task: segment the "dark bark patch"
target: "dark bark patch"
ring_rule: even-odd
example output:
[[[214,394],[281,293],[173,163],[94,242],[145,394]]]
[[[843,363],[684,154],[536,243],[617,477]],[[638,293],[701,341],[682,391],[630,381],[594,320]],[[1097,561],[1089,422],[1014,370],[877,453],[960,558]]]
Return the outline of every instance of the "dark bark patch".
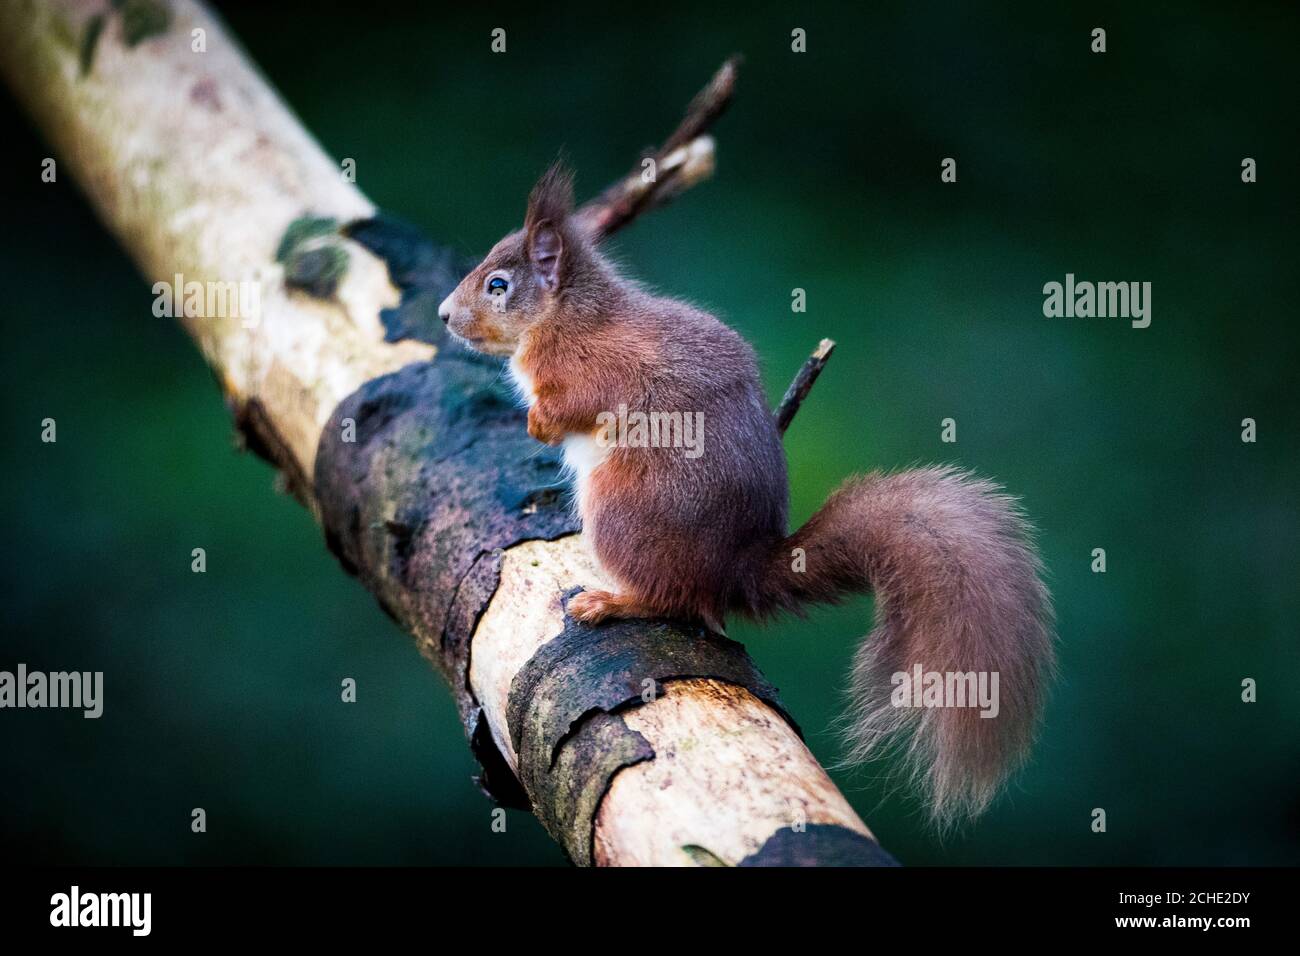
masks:
[[[113,4],[119,11],[122,18],[122,28],[123,40],[127,47],[131,48],[152,37],[162,35],[169,29],[171,22],[171,9],[161,0],[114,0]]]
[[[277,247],[275,259],[284,266],[284,281],[287,288],[304,292],[317,298],[326,299],[333,297],[348,268],[348,255],[340,243],[337,221],[330,217],[307,216],[294,219],[287,227]]]
[[[87,20],[81,38],[78,51],[78,60],[81,77],[87,76],[93,68],[95,53],[105,25],[105,16],[101,14],[95,14]]]
[[[152,37],[164,34],[171,24],[171,10],[162,0],[112,0],[112,12],[121,17],[122,41],[129,49]],[[106,13],[96,13],[87,20],[78,48],[78,59],[80,75],[84,77],[91,72],[98,45],[108,21]]]
[[[284,282],[288,288],[302,291],[316,298],[329,299],[334,295],[340,282],[346,273],[348,264],[347,253],[340,247],[330,243],[308,249],[299,249],[290,256],[285,268]]]
[[[391,215],[380,213],[371,218],[349,222],[340,230],[341,234],[356,241],[385,261],[392,281],[400,289],[443,290],[444,296],[454,288],[468,268],[458,255],[449,248],[429,242],[418,228]]]
[[[468,678],[471,656],[471,642],[479,622],[499,584],[503,551],[497,550],[478,555],[469,571],[461,580],[453,597],[451,608],[441,635],[440,653],[452,672],[461,676],[465,683],[458,696],[460,704],[468,704],[473,697]],[[472,710],[462,711],[460,715],[467,732],[472,732],[478,720],[478,709],[476,704]]]
[[[341,403],[322,432],[314,470],[314,487],[327,542],[345,567],[356,574],[447,678],[468,735],[477,727],[479,708],[468,683],[469,644],[478,620],[498,586],[499,562],[491,555],[526,540],[549,540],[578,531],[578,525],[562,501],[545,493],[560,486],[559,455],[528,438],[524,413],[511,400],[497,363],[447,348],[431,362],[414,364],[368,382]],[[343,420],[351,417],[354,428],[345,432]],[[508,793],[508,780],[492,789]],[[503,772],[489,773],[489,778],[500,783]]]
[[[417,228],[395,217],[382,213],[368,219],[354,221],[343,226],[342,234],[361,244],[386,262],[392,282],[403,292],[398,307],[382,310],[380,317],[385,329],[385,341],[418,340],[446,348],[451,344],[437,313],[438,306],[455,287],[463,275],[476,264],[445,247],[429,243]]]
[[[694,844],[689,844],[681,847],[682,851],[689,857],[696,866],[703,867],[728,867],[727,863],[705,848]]]
[[[470,738],[471,751],[482,769],[474,779],[483,794],[498,805],[529,811],[534,809],[529,797],[496,745],[483,712],[479,708]]]
[[[534,797],[533,808],[540,821],[562,846],[573,863],[587,867],[593,864],[595,815],[614,777],[621,769],[655,758],[654,750],[641,734],[630,729],[620,715],[598,712],[585,721],[562,750],[554,767],[542,770],[538,761],[519,759],[525,786]]]
[[[274,260],[282,264],[287,264],[293,254],[307,241],[332,234],[337,231],[337,222],[334,218],[305,215],[293,220],[286,228],[277,247]]]
[[[740,867],[860,867],[879,866],[896,867],[900,864],[875,841],[853,830],[833,824],[810,824],[801,832],[789,827],[776,831],[759,850],[739,862]]]
[[[594,627],[566,619],[564,630],[535,653],[514,678],[508,699],[507,723],[518,758],[519,777],[531,797],[539,819],[579,865],[590,865],[596,811],[615,774],[624,767],[655,758],[652,746],[624,723],[621,713],[659,697],[669,679],[708,678],[743,687],[778,711],[798,731],[772,686],[760,674],[741,645],[696,626],[672,621],[616,621]]]
[[[415,635],[421,650],[446,675],[471,746],[483,769],[477,781],[488,796],[507,806],[529,807],[528,797],[497,748],[468,682],[471,639],[499,583],[502,550],[529,539],[554,539],[579,530],[562,499],[558,454],[526,437],[526,418],[501,380],[501,364],[445,340],[435,307],[456,285],[467,264],[401,220],[382,214],[337,227],[333,220],[305,218],[291,226],[280,246],[286,259],[303,243],[337,231],[382,258],[403,304],[382,314],[389,342],[408,337],[440,345],[433,362],[416,364],[369,382],[341,404],[324,431],[314,471],[326,540],[343,565],[361,578],[391,615]],[[356,441],[342,442],[342,422],[351,417]]]
[[[359,577],[396,621],[414,635],[422,651],[446,677],[472,749],[482,769],[478,782],[486,794],[505,806],[528,806],[528,798],[494,741],[469,684],[469,654],[474,631],[499,585],[501,551],[526,540],[553,540],[579,528],[560,497],[559,454],[529,439],[525,416],[502,381],[500,362],[464,349],[444,335],[436,306],[456,285],[466,265],[444,247],[432,244],[416,229],[390,216],[380,215],[339,226],[333,220],[304,217],[289,226],[276,257],[286,262],[305,243],[337,232],[383,259],[403,304],[381,313],[388,342],[411,337],[439,345],[433,362],[413,364],[368,382],[341,403],[325,428],[316,457],[316,495],[329,547],[346,569]],[[342,442],[344,419],[352,419],[355,441]]]
[[[380,318],[385,331],[385,342],[412,340],[426,342],[442,348],[449,338],[437,311],[443,297],[432,291],[418,291],[411,293],[404,293],[396,307],[381,309]]]
[[[781,714],[798,733],[798,726],[781,704],[777,691],[759,672],[741,645],[697,625],[668,621],[620,620],[593,627],[566,618],[563,632],[540,648],[515,676],[510,691],[507,716],[512,742],[523,764],[525,752],[536,755],[546,769],[556,764],[562,745],[584,717],[595,711],[614,712],[661,696],[666,680],[709,678],[746,688]]]

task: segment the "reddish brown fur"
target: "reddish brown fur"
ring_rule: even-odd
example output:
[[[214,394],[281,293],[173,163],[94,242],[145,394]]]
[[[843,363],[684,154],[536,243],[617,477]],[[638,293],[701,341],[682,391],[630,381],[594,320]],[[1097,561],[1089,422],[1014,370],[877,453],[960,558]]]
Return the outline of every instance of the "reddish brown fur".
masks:
[[[852,756],[866,758],[882,741],[903,738],[938,820],[981,811],[1028,748],[1052,660],[1049,605],[1025,525],[1011,501],[991,484],[948,469],[923,469],[890,476],[873,474],[847,482],[804,527],[787,537],[787,474],[780,438],[761,391],[754,353],[739,335],[710,315],[679,301],[654,296],[620,276],[571,222],[572,177],[556,166],[533,189],[523,230],[504,237],[439,310],[454,332],[482,351],[508,356],[523,388],[532,383],[527,430],[541,442],[564,445],[578,476],[577,502],[587,537],[620,593],[586,591],[569,602],[570,615],[593,624],[611,617],[663,616],[702,620],[718,630],[730,613],[759,617],[870,590],[877,595],[877,626],[859,652],[853,684]],[[989,720],[973,709],[905,710],[890,705],[890,676],[919,662],[926,671],[998,671],[1002,713]],[[689,459],[680,447],[613,447],[592,453],[600,414],[624,406],[630,411],[703,413],[703,455]],[[496,278],[508,280],[509,291],[493,295],[487,287]],[[793,567],[802,552],[807,567]]]

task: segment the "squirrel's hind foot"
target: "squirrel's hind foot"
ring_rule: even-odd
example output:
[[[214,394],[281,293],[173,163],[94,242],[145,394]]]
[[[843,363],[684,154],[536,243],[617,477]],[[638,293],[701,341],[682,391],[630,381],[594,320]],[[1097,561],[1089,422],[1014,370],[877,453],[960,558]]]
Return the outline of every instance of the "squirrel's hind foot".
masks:
[[[595,625],[613,618],[632,618],[657,616],[653,610],[630,596],[602,590],[586,590],[576,595],[569,600],[567,607],[568,616],[580,622]]]
[[[588,590],[574,595],[567,603],[567,613],[570,618],[594,626],[610,619],[651,618],[664,617],[663,612],[629,595],[600,590]],[[700,619],[709,629],[725,637],[725,624],[720,618],[705,614]]]

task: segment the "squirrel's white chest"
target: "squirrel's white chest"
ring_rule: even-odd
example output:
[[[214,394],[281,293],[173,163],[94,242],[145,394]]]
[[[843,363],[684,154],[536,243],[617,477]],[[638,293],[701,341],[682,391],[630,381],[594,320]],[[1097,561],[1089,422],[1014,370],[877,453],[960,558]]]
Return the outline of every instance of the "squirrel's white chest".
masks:
[[[608,456],[610,448],[596,440],[593,436],[582,434],[568,434],[563,441],[564,468],[573,481],[575,496],[575,507],[585,526],[588,522],[587,505],[591,476],[594,471]]]
[[[608,456],[610,448],[590,435],[574,433],[564,437],[562,446],[565,471],[573,483],[575,494],[575,504],[579,515],[586,524],[586,504],[591,474]],[[511,356],[508,368],[515,388],[521,399],[530,407],[535,403],[537,397],[532,379],[520,366],[516,357]]]
[[[529,407],[535,403],[537,396],[531,376],[520,366],[517,355],[513,355],[509,361],[508,367],[511,379],[517,393],[522,401]]]

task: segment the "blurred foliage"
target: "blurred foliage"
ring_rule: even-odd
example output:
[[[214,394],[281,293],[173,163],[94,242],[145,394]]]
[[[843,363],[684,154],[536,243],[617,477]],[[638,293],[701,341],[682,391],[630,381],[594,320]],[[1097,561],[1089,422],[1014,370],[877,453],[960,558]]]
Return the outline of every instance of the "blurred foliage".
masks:
[[[356,159],[359,186],[379,204],[471,254],[519,223],[530,182],[562,148],[590,195],[672,128],[687,100],[728,53],[745,53],[739,100],[720,125],[718,177],[617,240],[618,256],[642,280],[715,309],[756,344],[772,401],[822,335],[841,345],[788,436],[796,519],[802,520],[846,474],[922,461],[955,461],[1003,480],[1037,522],[1059,614],[1062,665],[1033,761],[992,813],[960,835],[940,840],[925,827],[913,798],[878,779],[882,768],[835,776],[887,847],[906,863],[1164,864],[1300,862],[1296,378],[1295,6],[1089,5],[954,10],[942,2],[811,8],[787,4],[598,6],[487,13],[468,5],[390,10],[323,3],[234,5],[226,14],[251,54],[333,156]],[[269,468],[232,448],[230,423],[210,374],[175,323],[152,317],[150,291],[61,170],[57,185],[38,181],[46,146],[6,95],[0,117],[17,171],[6,177],[3,444],[6,623],[0,666],[105,671],[106,713],[0,712],[7,779],[0,791],[0,836],[6,861],[555,864],[562,856],[529,815],[511,811],[507,834],[495,834],[448,696],[407,640],[327,553],[307,512],[272,488]],[[819,758],[833,764],[844,674],[871,611],[866,600],[767,628],[734,626],[802,723]],[[1083,279],[1153,281],[1153,325],[1136,331],[1123,320],[1043,318],[1041,285],[1069,272]],[[939,184],[941,157],[958,158],[958,184]],[[1106,26],[1110,52],[1090,54],[1088,32]],[[789,53],[791,27],[808,29],[809,53]],[[339,704],[341,678],[357,678],[359,703]],[[508,28],[508,53],[488,52],[492,27]],[[1242,156],[1259,160],[1259,183],[1240,183]],[[1259,703],[1240,703],[1241,678],[1259,680]],[[39,422],[57,418],[58,444],[39,443]],[[958,444],[939,443],[939,421],[957,419]],[[209,833],[189,833],[194,806],[208,810]],[[1245,416],[1259,420],[1258,444],[1238,440]],[[1091,808],[1107,809],[1109,833],[1089,831]],[[190,550],[207,548],[208,573],[190,573]],[[1107,574],[1089,572],[1092,548],[1107,549]],[[808,290],[807,314],[790,312],[792,288]]]

